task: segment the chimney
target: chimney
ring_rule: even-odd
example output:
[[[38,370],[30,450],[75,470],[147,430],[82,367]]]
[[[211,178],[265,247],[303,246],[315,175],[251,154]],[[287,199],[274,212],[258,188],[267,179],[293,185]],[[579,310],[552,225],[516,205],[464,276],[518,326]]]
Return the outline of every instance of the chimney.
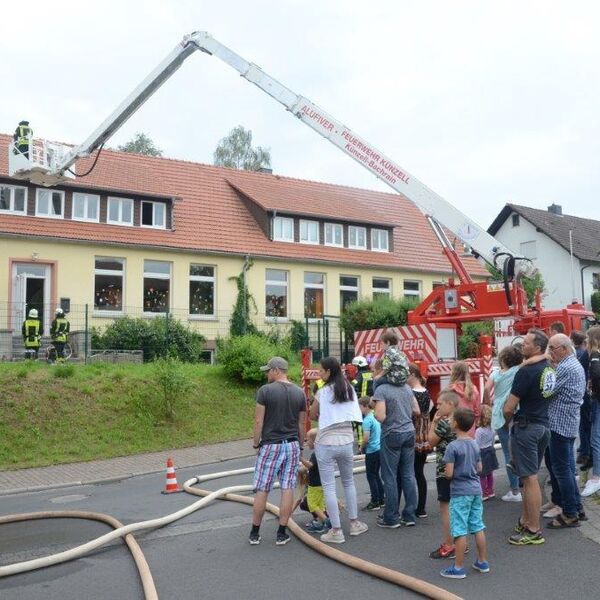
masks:
[[[553,214],[562,216],[562,206],[553,203],[552,205],[547,207],[548,212],[549,212]]]
[[[272,168],[262,167],[261,166],[258,170],[258,172],[266,174],[272,174],[273,172]]]

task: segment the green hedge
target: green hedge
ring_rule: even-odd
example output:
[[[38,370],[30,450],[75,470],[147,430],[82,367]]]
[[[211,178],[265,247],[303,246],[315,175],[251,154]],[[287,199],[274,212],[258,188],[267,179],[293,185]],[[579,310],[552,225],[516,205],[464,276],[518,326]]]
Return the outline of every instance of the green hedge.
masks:
[[[340,325],[347,337],[352,338],[354,332],[363,330],[406,325],[408,311],[414,308],[419,302],[402,299],[392,299],[381,296],[373,300],[361,300],[350,304],[346,306],[340,318]]]

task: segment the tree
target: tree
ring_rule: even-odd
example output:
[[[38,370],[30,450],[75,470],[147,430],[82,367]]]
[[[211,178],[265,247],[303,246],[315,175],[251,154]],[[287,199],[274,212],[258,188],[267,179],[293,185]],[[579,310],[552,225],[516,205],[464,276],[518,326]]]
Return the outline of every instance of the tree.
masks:
[[[121,146],[118,146],[118,150],[123,152],[134,153],[149,156],[159,157],[163,155],[162,150],[156,147],[152,139],[142,132],[137,132],[134,137],[125,144]]]
[[[540,290],[541,295],[543,296],[545,292],[545,283],[540,272],[536,270],[532,277],[524,277],[521,279],[521,283],[527,295],[528,305],[532,306],[535,302],[535,298],[536,290]],[[502,282],[503,278],[502,273],[497,269],[490,265],[486,265],[487,269],[493,278]]]
[[[214,165],[246,170],[257,171],[264,167],[270,167],[271,163],[270,151],[261,147],[252,148],[252,132],[239,125],[230,131],[229,135],[225,138],[221,139],[214,153]]]

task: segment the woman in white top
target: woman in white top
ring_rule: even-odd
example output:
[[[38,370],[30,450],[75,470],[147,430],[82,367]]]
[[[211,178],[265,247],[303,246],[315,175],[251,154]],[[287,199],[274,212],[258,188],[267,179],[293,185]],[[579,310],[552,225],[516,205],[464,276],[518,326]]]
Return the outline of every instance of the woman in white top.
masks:
[[[314,420],[318,419],[319,428],[315,442],[315,448],[327,510],[332,526],[331,530],[320,537],[323,542],[340,543],[346,542],[341,527],[339,509],[336,493],[335,474],[336,464],[339,471],[345,495],[348,513],[351,522],[350,535],[356,536],[368,530],[368,525],[358,520],[357,497],[353,474],[353,421],[362,422],[362,416],[355,391],[346,379],[337,360],[330,356],[320,361],[319,377],[326,383],[317,393],[311,405],[310,416]]]

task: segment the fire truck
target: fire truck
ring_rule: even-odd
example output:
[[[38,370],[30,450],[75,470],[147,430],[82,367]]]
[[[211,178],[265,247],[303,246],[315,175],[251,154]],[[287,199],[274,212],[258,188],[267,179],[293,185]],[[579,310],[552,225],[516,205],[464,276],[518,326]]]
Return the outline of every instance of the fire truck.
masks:
[[[582,304],[575,302],[561,310],[543,311],[538,293],[534,307],[529,307],[521,279],[534,273],[531,261],[514,253],[489,234],[476,223],[359,135],[308,99],[297,94],[205,32],[195,32],[186,36],[164,59],[80,145],[72,147],[32,138],[26,150],[13,144],[9,149],[9,175],[14,178],[28,180],[38,185],[51,186],[77,177],[75,166],[77,160],[101,149],[106,142],[181,65],[196,50],[216,57],[237,71],[240,75],[279,102],[294,116],[333,144],[420,209],[434,232],[456,276],[449,278],[446,284],[437,288],[417,307],[408,314],[408,326],[397,328],[403,348],[411,359],[420,361],[423,373],[429,377],[438,378],[447,375],[452,361],[456,359],[456,340],[464,323],[489,319],[509,319],[516,334],[524,334],[531,327],[546,329],[552,321],[562,320],[567,331],[584,328],[584,320],[594,317]],[[503,277],[503,283],[473,282],[447,232],[451,231],[471,254],[500,271]],[[378,342],[381,331],[356,332],[355,352],[373,357],[380,353]],[[492,338],[483,338],[481,344],[481,358],[469,361],[474,377],[486,375],[492,366]],[[310,370],[305,379],[314,378],[314,370]]]

